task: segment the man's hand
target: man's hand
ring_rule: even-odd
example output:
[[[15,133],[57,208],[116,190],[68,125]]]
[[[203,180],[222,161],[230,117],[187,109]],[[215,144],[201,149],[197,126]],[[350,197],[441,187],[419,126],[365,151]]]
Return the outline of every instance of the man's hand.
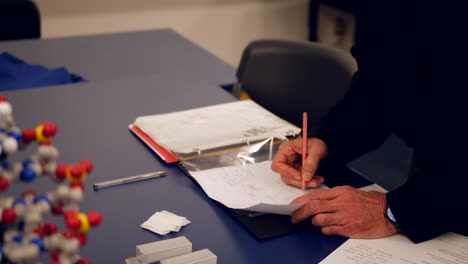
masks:
[[[302,168],[302,139],[298,139],[286,142],[281,145],[272,163],[272,170],[280,174],[283,181],[288,184],[300,187],[302,186],[302,178],[303,176],[307,187],[316,187],[323,183],[324,178],[315,174],[321,160],[325,158],[327,154],[327,147],[324,141],[317,138],[309,138],[307,142],[308,148],[308,155],[305,162],[304,168]]]
[[[312,217],[311,223],[317,227],[321,227],[322,234],[331,235],[338,235],[353,238],[377,238],[386,237],[396,233],[397,231],[394,225],[385,217],[386,203],[386,199],[385,194],[377,192],[365,192],[349,186],[341,186],[330,189],[313,191],[306,194],[295,199],[292,203],[307,203],[295,211],[292,217],[292,222],[297,223],[305,220],[309,217]]]

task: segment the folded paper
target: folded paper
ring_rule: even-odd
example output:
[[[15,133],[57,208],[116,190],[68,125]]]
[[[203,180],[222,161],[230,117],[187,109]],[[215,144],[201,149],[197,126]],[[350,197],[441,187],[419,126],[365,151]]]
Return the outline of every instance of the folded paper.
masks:
[[[167,211],[163,210],[164,211],[157,212],[151,216],[148,220],[141,224],[141,227],[164,236],[170,232],[179,232],[180,228],[187,225],[192,222],[185,217],[182,217]]]

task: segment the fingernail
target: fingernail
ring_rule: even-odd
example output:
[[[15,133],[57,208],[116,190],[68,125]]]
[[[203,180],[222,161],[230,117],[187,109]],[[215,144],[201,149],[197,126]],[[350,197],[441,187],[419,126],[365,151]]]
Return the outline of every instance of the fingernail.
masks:
[[[303,175],[304,180],[306,181],[310,181],[312,179],[313,175],[313,174],[309,172],[305,172]]]

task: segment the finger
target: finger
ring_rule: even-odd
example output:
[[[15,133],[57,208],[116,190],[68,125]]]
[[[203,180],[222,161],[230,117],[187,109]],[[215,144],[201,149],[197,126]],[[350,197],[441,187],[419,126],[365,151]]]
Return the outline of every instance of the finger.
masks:
[[[300,180],[298,180],[291,178],[290,177],[281,175],[281,177],[282,181],[289,185],[295,186],[298,187],[302,187],[302,181]]]
[[[336,211],[333,205],[330,201],[322,200],[316,200],[306,203],[306,204],[295,211],[292,216],[292,222],[294,223],[298,223],[303,221],[308,218],[317,214],[324,213],[332,213]]]
[[[317,214],[313,217],[311,221],[313,226],[319,227],[323,227],[335,225],[340,225],[343,221],[344,220],[342,216],[341,216],[337,213],[324,213],[320,214]]]
[[[326,157],[327,153],[327,147],[325,143],[321,140],[317,138],[311,138],[308,142],[308,154],[305,160],[305,162],[303,166],[303,171],[302,171],[304,179],[307,181],[314,177],[314,176],[319,165],[321,160]]]
[[[321,228],[321,231],[323,234],[331,236],[332,235],[339,235],[343,236],[344,233],[343,230],[342,226],[338,225],[333,225],[331,226],[326,226]]]
[[[303,164],[302,173],[302,177],[303,177],[305,181],[310,181],[314,176],[319,165],[320,159],[315,153],[309,153],[309,154],[305,160],[305,163]]]
[[[285,177],[293,179],[300,181],[302,179],[301,174],[298,170],[291,166],[286,163],[277,162],[273,162],[271,168],[273,171],[278,173],[281,174],[282,177]]]
[[[324,189],[320,190],[313,190],[297,198],[290,203],[305,203],[314,200],[331,200],[337,197],[337,192],[333,189]]]
[[[299,138],[294,140],[288,141],[290,143],[289,146],[292,150],[297,153],[302,154],[302,138]]]
[[[289,185],[295,186],[298,187],[302,187],[302,181],[299,175],[294,174],[293,178],[292,176],[291,178],[292,173],[288,174],[290,175],[281,175],[281,177],[282,181]],[[314,188],[320,185],[324,182],[324,180],[322,176],[315,176],[311,181],[307,182],[306,183],[306,187],[309,188]]]
[[[299,166],[298,159],[298,154],[291,146],[291,142],[286,142],[281,145],[279,149],[272,162],[271,168],[273,171],[285,176],[299,180],[301,179],[301,172],[297,169],[293,166]]]
[[[312,179],[306,182],[306,187],[308,187],[312,188],[316,187],[320,185],[324,182],[324,178],[321,176],[315,175]]]

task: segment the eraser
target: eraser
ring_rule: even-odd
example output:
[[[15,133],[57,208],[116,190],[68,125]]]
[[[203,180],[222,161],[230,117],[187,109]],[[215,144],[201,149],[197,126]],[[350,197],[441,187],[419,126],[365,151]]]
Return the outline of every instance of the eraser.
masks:
[[[177,256],[170,258],[164,259],[160,261],[160,264],[216,264],[217,262],[217,256],[210,251],[209,249],[205,249],[197,251]]]
[[[152,263],[163,259],[172,257],[192,252],[192,243],[184,236],[174,238],[140,245],[136,246],[136,256],[139,261],[144,264]]]

